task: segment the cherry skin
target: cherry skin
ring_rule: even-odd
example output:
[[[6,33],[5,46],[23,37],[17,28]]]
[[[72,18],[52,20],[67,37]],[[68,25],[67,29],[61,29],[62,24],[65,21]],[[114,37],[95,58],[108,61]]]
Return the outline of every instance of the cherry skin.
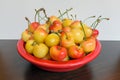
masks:
[[[58,61],[62,61],[66,58],[67,54],[67,49],[63,47],[59,46],[52,46],[50,49],[50,55],[52,59]]]
[[[62,24],[59,20],[55,20],[51,26],[49,27],[50,31],[57,32],[61,30],[62,30]]]
[[[33,22],[29,25],[28,29],[30,32],[34,32],[38,27],[40,25],[39,22]]]
[[[92,36],[96,38],[99,34],[99,31],[97,29],[93,29],[93,31]]]
[[[71,46],[68,50],[68,54],[71,58],[76,59],[84,57],[85,54],[83,48],[76,45]]]

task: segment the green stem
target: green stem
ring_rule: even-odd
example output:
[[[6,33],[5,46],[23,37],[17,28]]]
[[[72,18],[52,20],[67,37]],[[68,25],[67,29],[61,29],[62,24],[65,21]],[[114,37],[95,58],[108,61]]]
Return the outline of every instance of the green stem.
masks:
[[[95,18],[95,16],[91,16],[87,18],[82,21],[84,22],[89,19],[91,18]]]
[[[80,22],[80,23],[82,27],[84,35],[84,39],[86,40],[87,39],[86,35],[85,30],[81,21]]]
[[[96,20],[96,24],[93,28],[93,29],[97,29],[96,28],[101,21],[104,20],[109,20],[109,18],[100,18],[102,19],[98,19]]]
[[[62,20],[63,18],[63,16],[61,16],[62,14],[60,10],[58,11],[60,14]]]
[[[96,19],[96,23],[93,28],[93,29],[97,29],[96,28],[101,21],[99,18],[97,21]]]
[[[69,11],[70,11],[74,8],[71,8],[67,10],[62,14],[57,18],[60,18],[61,17]]]
[[[71,13],[72,20],[76,20],[76,15],[73,16]]]
[[[102,18],[99,20],[111,20],[108,18]]]
[[[97,22],[97,20],[102,16],[100,16],[92,23],[91,27],[93,27],[94,29],[94,27]]]
[[[38,13],[38,21],[40,24],[40,20],[41,21],[39,16],[40,16]],[[37,10],[35,8],[35,10],[37,14]]]
[[[34,41],[32,44],[32,46],[36,46],[34,45],[38,44]]]
[[[75,21],[77,19],[77,15],[75,15]]]
[[[38,14],[38,20],[39,24],[41,20],[47,21],[44,19],[47,17],[41,17],[40,15],[40,11]],[[37,11],[36,9],[35,11]]]
[[[43,11],[44,14],[47,19],[48,19],[47,15],[44,8],[41,8],[37,10],[35,15],[35,19],[34,17],[36,23],[36,18],[37,14],[41,11]]]
[[[72,20],[75,20],[72,14],[71,13]]]
[[[48,19],[46,12],[44,8],[41,8],[41,12],[42,10],[44,14],[47,19]]]
[[[34,18],[35,23],[36,21],[36,17],[40,9],[38,10],[35,9],[36,12]]]
[[[26,17],[25,16],[25,21],[26,19],[28,23],[28,27],[31,23],[30,20]]]
[[[95,21],[91,26],[93,29],[94,27],[97,23],[97,21]]]
[[[67,40],[68,38],[68,36],[66,32],[64,32],[66,37]]]
[[[39,16],[42,20],[46,21],[46,18],[45,20],[46,17],[43,17]]]
[[[68,9],[65,10],[67,11],[66,14],[68,19],[69,19],[68,10]]]

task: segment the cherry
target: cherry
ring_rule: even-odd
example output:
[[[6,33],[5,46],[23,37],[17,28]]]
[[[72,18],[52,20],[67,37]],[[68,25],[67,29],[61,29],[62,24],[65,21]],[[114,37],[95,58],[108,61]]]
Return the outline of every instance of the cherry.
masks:
[[[99,35],[99,31],[97,29],[93,29],[92,37],[93,35],[93,37],[97,37]]]

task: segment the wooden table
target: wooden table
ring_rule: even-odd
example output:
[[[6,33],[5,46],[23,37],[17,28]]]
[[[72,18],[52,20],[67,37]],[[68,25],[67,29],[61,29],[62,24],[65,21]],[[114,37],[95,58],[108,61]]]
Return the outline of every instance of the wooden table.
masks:
[[[18,53],[16,48],[17,40],[0,40],[0,80],[120,80],[120,41],[101,41],[102,45],[102,50],[100,55],[94,60],[88,64],[79,69],[72,71],[68,72],[64,72],[60,73],[44,71],[45,70],[40,69],[33,65],[28,62],[21,57]]]

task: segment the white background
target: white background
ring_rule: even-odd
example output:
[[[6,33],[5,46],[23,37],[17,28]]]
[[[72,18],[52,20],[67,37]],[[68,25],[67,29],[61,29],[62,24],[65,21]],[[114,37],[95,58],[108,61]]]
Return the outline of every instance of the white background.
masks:
[[[27,27],[27,23],[24,18],[25,16],[29,18],[32,22],[34,17],[33,17],[35,12],[34,9],[38,9],[42,7],[46,9],[46,11],[49,16],[52,15],[59,15],[58,10],[64,11],[72,7],[74,9],[69,13],[76,14],[77,14],[77,19],[81,19],[82,20],[86,18],[87,17],[95,15],[96,16],[102,15],[104,17],[108,17],[111,19],[108,21],[104,21],[100,23],[97,29],[100,31],[100,34],[98,38],[101,40],[120,40],[120,5],[120,1],[118,0],[0,0],[0,39],[20,39],[21,35],[21,34]]]

